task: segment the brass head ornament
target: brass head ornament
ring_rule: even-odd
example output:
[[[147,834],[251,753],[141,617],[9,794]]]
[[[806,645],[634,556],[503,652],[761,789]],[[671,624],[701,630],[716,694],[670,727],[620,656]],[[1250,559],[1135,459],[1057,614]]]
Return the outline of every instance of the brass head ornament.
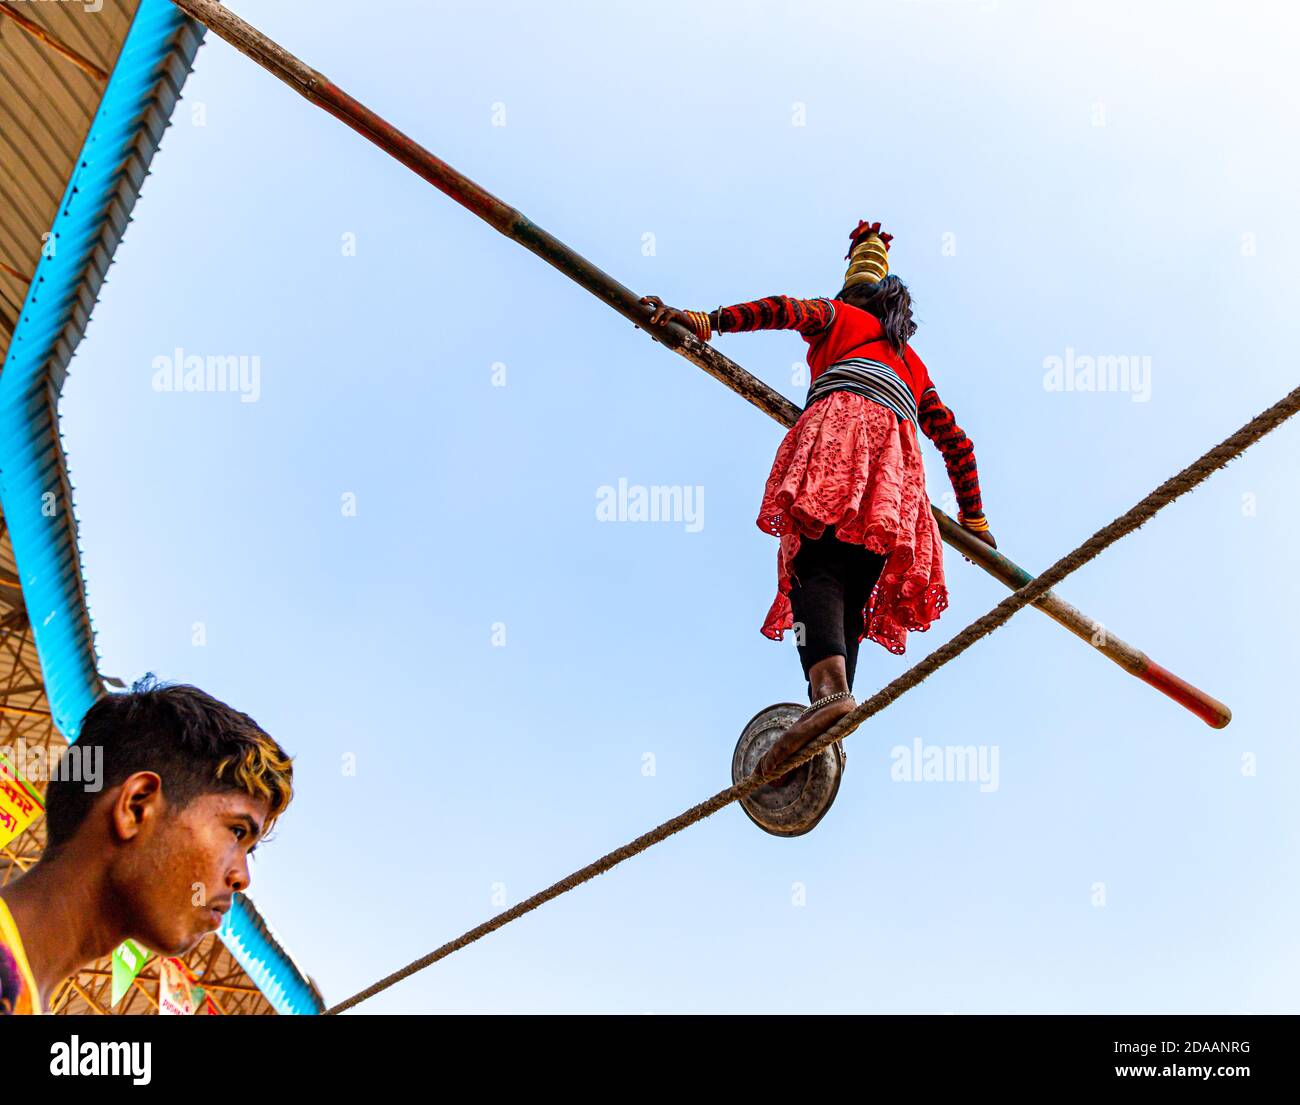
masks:
[[[892,235],[881,231],[881,222],[869,223],[863,219],[851,234],[850,250],[845,256],[850,262],[843,285],[847,287],[860,283],[879,283],[889,272],[888,257],[889,244],[892,240]]]

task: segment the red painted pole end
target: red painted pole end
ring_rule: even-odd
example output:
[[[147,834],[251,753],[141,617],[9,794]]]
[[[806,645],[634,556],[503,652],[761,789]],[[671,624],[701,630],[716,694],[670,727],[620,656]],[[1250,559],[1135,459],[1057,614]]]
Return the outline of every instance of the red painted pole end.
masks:
[[[1213,728],[1222,729],[1228,725],[1232,717],[1230,708],[1148,658],[1146,669],[1136,674],[1145,682],[1168,696],[1198,716]]]

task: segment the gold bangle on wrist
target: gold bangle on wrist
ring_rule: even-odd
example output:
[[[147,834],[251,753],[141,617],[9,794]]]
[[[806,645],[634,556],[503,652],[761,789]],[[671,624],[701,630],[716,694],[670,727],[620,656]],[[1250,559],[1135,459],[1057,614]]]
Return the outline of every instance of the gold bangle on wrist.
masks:
[[[987,519],[981,514],[978,518],[969,518],[959,514],[959,521],[962,526],[970,530],[977,532],[986,532],[990,529]]]

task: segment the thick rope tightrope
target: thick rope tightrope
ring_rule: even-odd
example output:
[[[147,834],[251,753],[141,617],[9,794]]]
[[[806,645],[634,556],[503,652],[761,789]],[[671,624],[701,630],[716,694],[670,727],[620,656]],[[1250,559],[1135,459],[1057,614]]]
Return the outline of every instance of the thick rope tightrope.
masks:
[[[845,738],[865,721],[1009,620],[1012,616],[1119,539],[1141,526],[1162,508],[1194,488],[1300,409],[1299,387],[1160,486],[1029,583],[1012,593],[946,643],[873,695],[816,740],[767,776],[752,775],[586,866],[325,1011],[327,1015],[343,1012],[488,934],[703,819],[816,756],[836,740]]]

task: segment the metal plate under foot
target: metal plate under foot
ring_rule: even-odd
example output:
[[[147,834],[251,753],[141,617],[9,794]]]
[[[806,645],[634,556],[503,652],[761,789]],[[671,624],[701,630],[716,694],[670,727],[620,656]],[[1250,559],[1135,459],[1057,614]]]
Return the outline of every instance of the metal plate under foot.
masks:
[[[779,787],[768,784],[739,801],[748,817],[762,829],[771,834],[785,837],[803,835],[816,826],[828,811],[837,794],[845,764],[845,757],[841,744],[837,741],[815,758],[796,769],[788,782]],[[780,703],[761,710],[745,726],[735,748],[732,765],[732,780],[735,785],[752,774],[763,756],[808,707],[797,703]]]

